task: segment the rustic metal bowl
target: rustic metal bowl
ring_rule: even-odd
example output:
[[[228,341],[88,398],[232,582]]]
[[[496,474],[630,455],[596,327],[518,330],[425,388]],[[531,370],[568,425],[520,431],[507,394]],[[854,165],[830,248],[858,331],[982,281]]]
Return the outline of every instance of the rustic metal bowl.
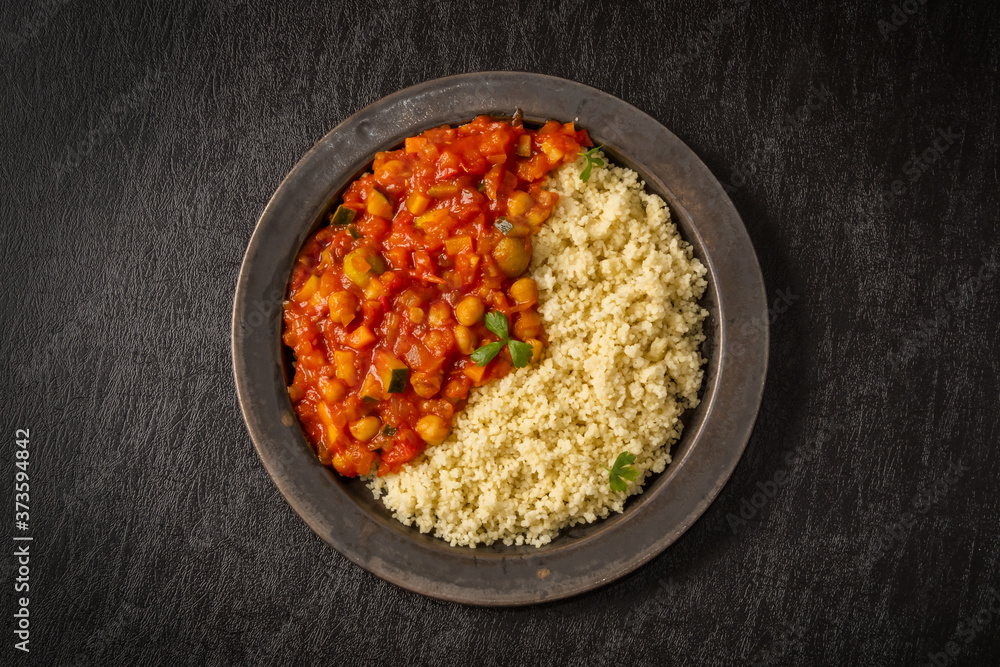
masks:
[[[520,605],[563,598],[601,586],[639,567],[669,546],[701,515],[724,486],[745,448],[760,404],[766,372],[768,343],[766,299],[763,281],[752,244],[733,205],[711,172],[683,142],[645,113],[612,96],[576,82],[529,73],[491,72],[446,77],[408,88],[376,102],[341,123],[304,156],[277,189],[258,222],[242,264],[234,304],[232,338],[234,372],[240,404],[250,434],[264,466],[292,507],[318,535],[356,564],[397,585],[436,598],[481,605]],[[281,302],[296,255],[305,239],[320,226],[323,213],[348,184],[368,167],[377,151],[395,148],[405,138],[437,125],[465,122],[480,114],[510,115],[518,107],[527,121],[575,120],[614,161],[637,171],[650,189],[665,199],[682,234],[708,269],[708,288],[702,302],[709,313],[703,354],[708,358],[701,405],[687,416],[683,438],[673,447],[673,463],[661,474],[648,480],[644,493],[629,500],[623,513],[589,525],[568,529],[546,546],[457,548],[396,522],[359,480],[345,480],[317,462],[295,418],[286,389],[287,370],[281,339]]]

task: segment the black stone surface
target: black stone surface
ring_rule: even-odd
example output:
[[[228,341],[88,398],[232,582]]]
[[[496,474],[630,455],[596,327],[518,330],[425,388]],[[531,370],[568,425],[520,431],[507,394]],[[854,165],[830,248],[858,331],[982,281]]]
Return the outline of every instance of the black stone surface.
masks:
[[[899,3],[627,3],[599,8],[567,3],[368,3],[206,4],[48,0],[0,7],[0,148],[2,416],[7,442],[0,457],[0,487],[10,514],[2,520],[2,664],[678,664],[997,664],[1000,660],[1000,523],[998,519],[1000,347],[997,139],[1000,16],[996,4],[909,0]],[[447,74],[490,69],[530,70],[575,79],[618,96],[651,114],[691,146],[726,184],[756,246],[774,306],[770,373],[760,417],[745,456],[721,496],[679,542],[625,580],[568,601],[520,609],[477,609],[429,600],[382,582],[338,556],[293,515],[256,458],[236,406],[229,353],[229,320],[236,274],[255,220],[281,179],[317,139],[353,111],[404,86]],[[30,428],[30,518],[27,532],[14,526],[15,431]],[[16,593],[15,535],[30,535],[30,593]],[[15,650],[15,614],[19,597],[29,597],[30,654]]]

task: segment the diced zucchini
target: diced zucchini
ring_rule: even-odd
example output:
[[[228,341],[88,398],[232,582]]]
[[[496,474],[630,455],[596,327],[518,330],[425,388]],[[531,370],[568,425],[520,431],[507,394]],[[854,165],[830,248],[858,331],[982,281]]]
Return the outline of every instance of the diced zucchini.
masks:
[[[375,369],[378,374],[386,393],[404,393],[409,375],[409,370],[405,363],[404,363],[390,353],[383,351],[378,351],[374,360]]]
[[[350,236],[355,240],[361,238],[362,235],[358,229],[356,225],[349,225],[347,229]]]
[[[354,210],[349,208],[344,205],[339,205],[333,214],[330,215],[330,224],[334,226],[342,226],[350,224],[354,220],[356,213]]]
[[[362,288],[368,285],[371,277],[369,271],[371,267],[365,256],[366,252],[372,252],[367,248],[357,248],[346,255],[344,259],[344,272],[355,284]]]
[[[513,224],[508,220],[504,218],[498,218],[494,224],[495,227],[502,233],[506,235],[513,227]]]
[[[405,368],[399,368],[391,369],[389,382],[386,391],[389,393],[403,393],[405,390],[409,374],[409,369]]]
[[[370,267],[370,272],[374,275],[382,275],[386,270],[386,265],[384,260],[376,253],[373,253],[369,256],[365,258]]]

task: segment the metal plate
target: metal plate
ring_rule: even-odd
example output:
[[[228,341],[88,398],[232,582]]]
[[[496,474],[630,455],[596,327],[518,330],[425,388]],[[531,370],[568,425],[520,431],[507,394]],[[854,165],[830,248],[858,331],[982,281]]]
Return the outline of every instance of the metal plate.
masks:
[[[701,515],[723,487],[742,454],[756,418],[766,375],[768,342],[765,288],[753,247],[737,213],[718,181],[684,143],[651,117],[615,97],[576,82],[529,73],[491,72],[466,74],[431,81],[400,91],[373,104],[341,123],[304,156],[278,188],[258,222],[242,264],[234,303],[232,338],[234,371],[240,405],[250,434],[264,466],[292,507],[318,535],[356,564],[397,585],[436,598],[481,605],[519,605],[559,599],[599,587],[639,567],[669,546]],[[396,522],[359,480],[345,480],[317,462],[296,420],[286,390],[281,339],[281,301],[297,252],[334,198],[369,165],[377,151],[394,148],[405,138],[437,125],[465,122],[480,114],[508,115],[520,107],[527,121],[574,120],[618,163],[636,170],[649,188],[665,199],[683,235],[708,269],[708,289],[701,303],[709,311],[703,355],[708,359],[700,406],[687,415],[683,437],[674,447],[672,464],[661,474],[647,480],[646,491],[628,502],[623,514],[565,531],[547,546],[457,548]]]

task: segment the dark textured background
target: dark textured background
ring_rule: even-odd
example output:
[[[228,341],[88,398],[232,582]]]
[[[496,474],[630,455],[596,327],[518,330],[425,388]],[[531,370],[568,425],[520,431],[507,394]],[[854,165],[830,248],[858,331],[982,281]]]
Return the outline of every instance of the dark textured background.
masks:
[[[2,557],[3,664],[537,664],[921,664],[955,640],[956,664],[1000,663],[1000,603],[990,590],[1000,590],[998,310],[998,11],[995,3],[922,2],[841,4],[708,2],[585,8],[561,1],[440,5],[304,2],[277,9],[254,3],[27,1],[0,9],[2,92],[0,137],[2,321],[2,503],[12,503],[14,429],[31,428],[31,654],[12,650],[14,561]],[[720,497],[681,540],[641,570],[594,593],[530,609],[476,609],[425,599],[383,582],[348,562],[310,532],[276,491],[253,451],[235,399],[229,349],[230,312],[238,268],[256,219],[284,175],[319,138],[354,110],[408,85],[448,74],[489,69],[529,70],[571,78],[610,92],[648,112],[689,144],[728,187],[758,251],[774,310],[770,370],[761,413],[746,454]],[[964,468],[945,479],[949,463]]]

